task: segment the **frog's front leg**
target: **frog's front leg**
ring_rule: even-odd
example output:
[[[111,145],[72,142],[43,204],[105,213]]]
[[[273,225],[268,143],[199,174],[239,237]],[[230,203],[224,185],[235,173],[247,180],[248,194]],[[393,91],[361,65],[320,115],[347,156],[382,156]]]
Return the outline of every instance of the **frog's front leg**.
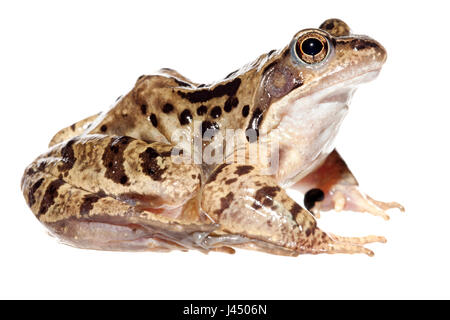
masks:
[[[404,211],[404,207],[395,202],[383,202],[375,200],[369,196],[360,191],[358,182],[336,150],[334,150],[327,158],[321,166],[291,187],[302,192],[305,196],[304,201],[305,207],[313,212],[317,215],[322,211],[334,210],[337,211],[347,210],[361,212],[367,212],[374,215],[383,217],[386,221],[390,218],[385,211],[394,208]]]
[[[193,248],[204,250],[198,243],[199,235],[207,235],[215,226],[208,218],[199,212],[199,196],[201,181],[201,170],[196,165],[172,163],[172,146],[159,143],[146,143],[140,140],[122,136],[89,135],[82,137],[77,137],[55,146],[46,153],[39,157],[26,169],[22,181],[22,189],[28,204],[38,219],[56,236],[64,242],[78,247],[105,250],[164,250]]]
[[[342,237],[326,233],[317,227],[316,221],[312,214],[292,200],[278,184],[272,176],[263,175],[257,166],[233,164],[222,164],[217,167],[208,179],[203,189],[202,200],[202,208],[211,218],[219,224],[219,229],[214,231],[207,240],[221,244],[228,244],[232,246],[258,250],[280,255],[297,255],[303,253],[364,253],[372,256],[373,252],[362,245],[372,242],[385,242],[384,237],[372,236],[358,238]],[[224,239],[224,243],[217,240]]]

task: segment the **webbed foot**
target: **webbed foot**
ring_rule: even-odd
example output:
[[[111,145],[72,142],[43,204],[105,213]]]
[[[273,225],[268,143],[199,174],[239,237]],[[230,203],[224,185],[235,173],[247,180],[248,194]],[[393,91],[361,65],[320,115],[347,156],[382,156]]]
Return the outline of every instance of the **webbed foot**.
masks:
[[[383,219],[388,220],[390,216],[385,212],[391,209],[398,209],[403,212],[405,211],[404,207],[396,202],[384,202],[376,200],[362,192],[359,187],[358,182],[335,149],[327,158],[322,165],[291,187],[305,194],[304,203],[306,208],[319,217],[321,212],[330,210],[341,211],[345,210],[359,212],[367,212],[373,215],[382,217]]]

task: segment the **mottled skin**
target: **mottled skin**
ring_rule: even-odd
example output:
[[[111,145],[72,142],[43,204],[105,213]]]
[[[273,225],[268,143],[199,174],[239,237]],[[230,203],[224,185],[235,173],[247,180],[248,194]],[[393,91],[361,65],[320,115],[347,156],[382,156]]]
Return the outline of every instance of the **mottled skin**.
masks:
[[[134,88],[107,111],[82,120],[58,132],[50,142],[50,150],[36,159],[25,171],[22,182],[22,189],[28,204],[39,220],[64,242],[78,247],[105,250],[153,250],[157,251],[197,249],[205,252],[214,251],[235,252],[231,247],[259,250],[271,253],[294,256],[303,253],[371,253],[363,244],[376,241],[385,242],[383,237],[346,238],[326,233],[318,228],[314,215],[291,199],[283,188],[292,186],[307,193],[306,206],[317,214],[320,210],[343,209],[366,211],[386,217],[385,210],[400,205],[375,201],[358,191],[356,180],[334,149],[333,141],[347,108],[347,104],[357,85],[375,78],[386,58],[385,50],[379,43],[367,37],[352,35],[347,25],[339,19],[329,19],[320,28],[300,31],[285,48],[265,54],[219,82],[207,85],[194,83],[171,69],[163,69],[157,74],[139,77]],[[227,129],[253,129],[254,136],[238,135],[235,145],[226,153],[227,163],[185,163],[178,161],[193,150],[184,147],[183,141],[191,142],[206,132],[220,133]],[[238,150],[243,150],[247,160],[254,145],[263,140],[280,144],[279,167],[270,175],[263,173],[270,165],[269,157],[261,156],[252,164],[236,161]],[[320,41],[321,52],[310,54],[305,44]],[[206,140],[201,146],[205,152],[210,142]]]

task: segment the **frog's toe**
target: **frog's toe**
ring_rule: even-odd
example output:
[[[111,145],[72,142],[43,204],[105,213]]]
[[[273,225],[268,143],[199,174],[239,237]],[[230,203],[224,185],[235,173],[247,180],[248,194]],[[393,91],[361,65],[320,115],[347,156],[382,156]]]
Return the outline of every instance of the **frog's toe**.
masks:
[[[379,216],[386,220],[390,219],[389,215],[385,212],[391,209],[398,209],[403,212],[405,211],[403,206],[396,202],[383,202],[375,200],[369,196],[365,194],[359,190],[358,186],[343,186],[333,194],[334,208],[337,212],[338,211],[346,210],[358,212],[366,212],[375,216]]]
[[[374,252],[371,250],[363,246],[351,243],[343,243],[338,242],[334,243],[331,243],[327,245],[328,246],[324,248],[324,252],[330,254],[336,253],[357,254],[362,253],[367,255],[371,257],[374,256]]]
[[[365,254],[369,256],[373,256],[374,252],[363,245],[377,242],[382,243],[386,243],[386,238],[382,236],[371,235],[363,237],[346,237],[340,236],[330,233],[323,235],[321,236],[324,240],[321,245],[315,248],[316,253],[327,253],[331,254],[336,253],[345,253],[350,254],[361,253]]]
[[[332,238],[339,242],[355,244],[362,245],[377,242],[382,243],[386,243],[387,241],[385,237],[372,235],[361,237],[346,237],[340,236],[330,233],[331,238]]]
[[[366,197],[371,203],[379,208],[384,211],[392,209],[397,209],[401,211],[401,212],[405,212],[405,207],[400,204],[396,202],[384,202],[376,200],[367,195],[366,196]]]
[[[405,211],[404,207],[400,204],[396,202],[386,202],[378,201],[360,191],[358,186],[354,185],[337,185],[319,200],[315,200],[313,205],[309,210],[318,217],[319,213],[322,211],[334,210],[338,212],[346,210],[357,212],[366,212],[375,216],[379,216],[388,221],[390,218],[386,211],[393,209],[398,209],[403,212]],[[309,191],[305,196],[305,203],[312,201],[309,198]]]

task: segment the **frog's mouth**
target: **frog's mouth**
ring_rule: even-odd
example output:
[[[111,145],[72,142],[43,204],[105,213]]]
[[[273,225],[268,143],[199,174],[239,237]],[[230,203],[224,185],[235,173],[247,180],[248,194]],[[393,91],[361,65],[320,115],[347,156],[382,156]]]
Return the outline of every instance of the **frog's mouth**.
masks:
[[[373,80],[378,76],[380,69],[376,69],[344,80],[343,81],[330,76],[325,78],[321,79],[319,84],[311,84],[310,88],[304,88],[304,92],[303,92],[296,98],[294,97],[295,100],[301,99],[308,96],[314,99],[319,103],[327,101],[330,102],[330,101],[343,102],[345,101],[350,102],[349,97],[345,97],[344,92],[354,92],[357,86],[363,83],[369,82]]]
[[[297,92],[293,92],[283,101],[279,101],[280,106],[275,110],[280,110],[277,117],[280,121],[271,128],[276,129],[285,117],[296,117],[304,109],[311,109],[309,115],[315,111],[313,108],[322,109],[320,106],[336,104],[342,108],[347,109],[350,102],[356,89],[360,84],[372,81],[377,77],[381,69],[379,68],[342,80],[331,75],[299,88]],[[302,121],[302,119],[297,120]]]
[[[378,74],[380,70],[374,70],[340,82],[330,79],[324,84],[313,86],[282,102],[284,105],[279,106],[279,120],[272,129],[268,130],[268,135],[279,141],[280,151],[279,168],[278,173],[280,180],[284,183],[295,182],[314,170],[335,147],[335,139],[338,131],[348,111],[351,100],[356,89],[359,84],[373,80]]]

